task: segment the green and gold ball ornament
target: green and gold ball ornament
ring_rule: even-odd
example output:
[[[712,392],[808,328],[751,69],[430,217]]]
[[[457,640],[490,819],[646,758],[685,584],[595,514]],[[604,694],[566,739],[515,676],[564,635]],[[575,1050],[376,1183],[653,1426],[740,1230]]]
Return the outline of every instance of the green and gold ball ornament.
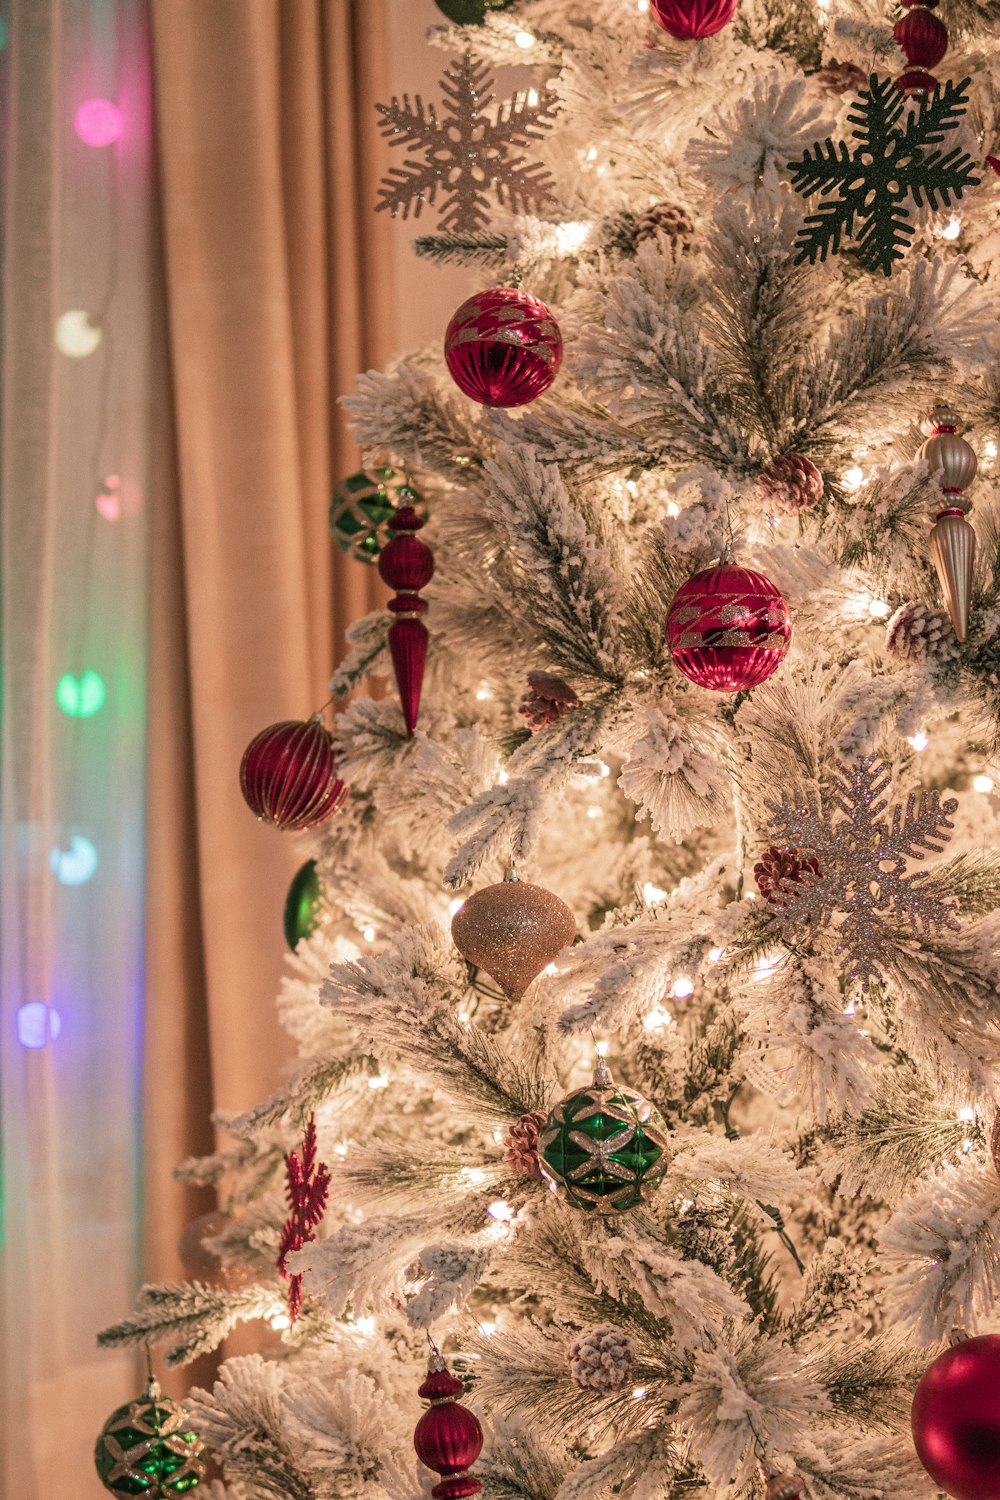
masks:
[[[668,1163],[668,1142],[666,1125],[656,1108],[638,1091],[616,1085],[604,1059],[598,1060],[592,1085],[569,1094],[553,1108],[540,1132],[538,1146],[540,1171],[550,1187],[569,1204],[584,1211],[610,1214],[626,1212],[646,1200],[664,1177]]]
[[[386,525],[400,507],[410,506],[422,513],[423,507],[420,496],[408,485],[405,475],[389,467],[372,467],[348,476],[334,490],[329,509],[329,521],[331,533],[341,550],[361,561],[372,563],[376,561],[389,536]]]
[[[143,1395],[116,1410],[104,1425],[95,1448],[95,1465],[102,1484],[111,1494],[121,1497],[146,1496],[161,1500],[186,1493],[197,1486],[206,1473],[202,1438],[190,1428],[190,1421],[182,1405],[162,1395],[156,1381],[151,1379]]]
[[[292,879],[284,904],[283,917],[284,934],[289,947],[294,951],[300,942],[314,933],[319,923],[322,912],[322,891],[315,859],[310,859],[303,864]]]
[[[435,0],[438,7],[452,22],[462,25],[481,25],[488,13],[505,11],[511,7],[515,0]]]

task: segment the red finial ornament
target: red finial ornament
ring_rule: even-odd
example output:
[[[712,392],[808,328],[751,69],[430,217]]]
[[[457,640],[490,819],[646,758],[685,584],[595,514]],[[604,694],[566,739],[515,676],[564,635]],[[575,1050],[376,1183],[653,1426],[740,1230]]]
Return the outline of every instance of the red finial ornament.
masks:
[[[397,616],[387,635],[407,733],[412,738],[417,723],[428,643],[428,631],[419,616],[429,607],[417,594],[432,579],[435,564],[431,549],[415,534],[425,523],[411,506],[400,509],[388,524],[393,535],[379,557],[379,571],[383,581],[398,592],[386,607]]]
[[[937,88],[937,79],[927,69],[935,67],[944,57],[949,45],[949,34],[946,26],[932,11],[938,0],[903,0],[905,11],[894,26],[893,37],[906,57],[907,68],[896,81],[896,85],[904,95],[928,96]]]
[[[421,1463],[444,1477],[432,1488],[433,1500],[463,1500],[478,1493],[482,1487],[481,1481],[467,1472],[480,1454],[483,1444],[482,1428],[475,1415],[455,1399],[464,1391],[464,1383],[449,1371],[440,1353],[432,1346],[427,1375],[418,1389],[418,1396],[432,1403],[418,1421],[413,1438],[415,1452]]]
[[[317,1145],[315,1121],[311,1116],[305,1132],[300,1156],[294,1151],[286,1155],[286,1193],[291,1213],[282,1229],[277,1266],[282,1276],[289,1280],[289,1314],[293,1324],[302,1309],[302,1274],[290,1273],[287,1264],[288,1255],[315,1239],[314,1230],[323,1217],[327,1201],[330,1182],[329,1168],[323,1163],[316,1163]]]

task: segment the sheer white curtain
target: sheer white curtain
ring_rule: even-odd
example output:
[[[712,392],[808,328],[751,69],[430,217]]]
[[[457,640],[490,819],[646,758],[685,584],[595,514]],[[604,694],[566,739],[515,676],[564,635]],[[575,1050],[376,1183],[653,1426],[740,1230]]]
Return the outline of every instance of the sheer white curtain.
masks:
[[[93,1439],[110,1410],[138,1388],[134,1359],[97,1351],[94,1330],[127,1308],[138,1276],[139,1161],[145,692],[147,436],[154,397],[151,381],[150,117],[145,6],[135,0],[9,0],[3,15],[3,352],[0,424],[0,595],[2,602],[2,778],[0,782],[0,1137],[3,1218],[0,1248],[0,1494],[13,1500],[68,1500],[102,1493],[92,1466]]]

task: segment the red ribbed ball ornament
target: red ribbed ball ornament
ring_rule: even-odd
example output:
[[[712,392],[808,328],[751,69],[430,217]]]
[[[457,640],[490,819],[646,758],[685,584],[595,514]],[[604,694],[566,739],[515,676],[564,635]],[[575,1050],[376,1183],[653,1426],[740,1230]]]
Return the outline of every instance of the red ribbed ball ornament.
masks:
[[[455,1399],[464,1391],[463,1383],[448,1370],[439,1353],[435,1352],[430,1357],[427,1376],[418,1389],[418,1396],[432,1403],[418,1421],[413,1438],[415,1452],[421,1463],[444,1477],[431,1491],[436,1500],[462,1500],[478,1493],[482,1482],[467,1472],[480,1454],[483,1444],[482,1428],[475,1415]]]
[[[319,715],[307,721],[282,721],[263,730],[252,740],[243,755],[240,770],[240,783],[245,801],[258,818],[284,831],[295,831],[316,826],[326,820],[341,806],[347,795],[343,782],[339,779],[333,742]]]
[[[731,20],[735,12],[737,0],[651,0],[650,10],[662,28],[679,40],[701,39],[716,34]]]
[[[1000,1334],[970,1338],[945,1351],[932,1363],[918,1384],[911,1410],[912,1435],[918,1456],[934,1483],[955,1500],[1000,1500]]]
[[[788,608],[777,587],[764,575],[726,560],[689,578],[675,593],[667,615],[665,636],[674,664],[696,685],[717,691],[736,692],[754,687],[769,678],[781,664],[791,641],[791,620]]]
[[[920,6],[909,10],[895,23],[893,35],[905,56],[910,68],[926,69],[935,67],[943,58],[948,49],[949,39],[948,31],[943,22],[928,9]]]
[[[502,287],[475,294],[459,307],[450,321],[445,336],[445,359],[453,379],[465,395],[486,406],[509,408],[525,405],[543,394],[553,382],[562,362],[562,337],[551,310],[537,298],[519,289]]]

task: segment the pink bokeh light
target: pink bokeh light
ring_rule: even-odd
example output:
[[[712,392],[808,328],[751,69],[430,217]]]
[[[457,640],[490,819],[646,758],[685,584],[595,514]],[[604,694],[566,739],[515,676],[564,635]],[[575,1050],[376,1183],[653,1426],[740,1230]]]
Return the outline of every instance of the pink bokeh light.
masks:
[[[74,126],[77,134],[84,143],[93,147],[102,147],[112,144],[121,137],[123,129],[123,117],[120,108],[110,100],[100,97],[84,100],[78,107],[74,116]]]

